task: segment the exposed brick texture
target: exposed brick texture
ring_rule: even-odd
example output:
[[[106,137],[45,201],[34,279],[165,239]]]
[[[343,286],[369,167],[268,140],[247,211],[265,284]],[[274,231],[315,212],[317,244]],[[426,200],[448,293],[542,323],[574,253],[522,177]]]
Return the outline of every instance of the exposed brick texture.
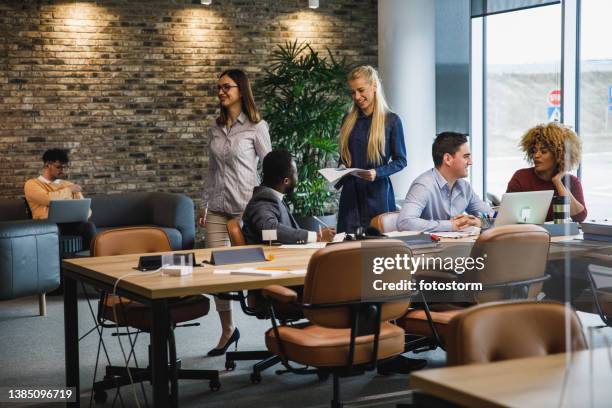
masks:
[[[217,113],[217,98],[213,88],[218,74],[228,67],[242,67],[256,80],[269,64],[268,57],[276,46],[287,41],[309,41],[317,51],[329,47],[334,55],[346,57],[350,62],[377,64],[377,2],[373,0],[321,0],[319,10],[308,9],[306,0],[214,0],[210,7],[183,0],[46,1],[0,1],[0,197],[17,197],[23,195],[22,186],[26,179],[37,175],[41,166],[40,155],[47,147],[71,148],[70,180],[80,183],[87,194],[132,191],[165,191],[186,193],[198,203],[207,163],[206,129]]]

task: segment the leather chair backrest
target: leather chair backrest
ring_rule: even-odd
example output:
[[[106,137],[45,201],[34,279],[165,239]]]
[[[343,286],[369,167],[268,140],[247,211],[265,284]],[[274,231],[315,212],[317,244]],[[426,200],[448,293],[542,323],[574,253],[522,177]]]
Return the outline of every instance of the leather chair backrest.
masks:
[[[485,363],[509,359],[532,357],[564,352],[570,350],[575,351],[585,349],[586,344],[579,320],[573,310],[559,303],[551,302],[517,301],[519,302],[495,302],[471,307],[451,319],[448,328],[447,353],[448,365],[456,365]],[[566,313],[570,313],[569,326],[571,337],[571,343],[566,345]]]
[[[107,256],[139,253],[160,252],[172,251],[171,244],[164,230],[160,228],[150,227],[132,227],[130,228],[120,228],[105,231],[96,235],[92,243],[91,252],[93,256]]]
[[[372,218],[370,225],[378,230],[383,233],[397,231],[397,220],[400,212],[395,212],[388,212],[380,214]]]
[[[466,282],[480,282],[484,284],[489,284],[525,280],[544,276],[546,267],[550,242],[550,237],[547,231],[537,225],[525,224],[516,224],[497,227],[487,230],[480,234],[471,251],[470,256],[474,259],[486,256],[483,269],[479,270],[475,268],[467,271],[461,279]],[[480,303],[503,300],[510,300],[507,293],[500,289],[490,289],[475,293],[473,301]],[[528,294],[519,298],[535,298],[542,288],[542,282],[530,285]]]
[[[373,274],[373,258],[394,258],[398,255],[412,257],[411,251],[403,242],[395,240],[372,240],[365,241],[334,244],[318,251],[311,257],[305,279],[303,302],[311,305],[379,299],[383,297],[412,294],[411,290],[376,291],[372,290],[372,282],[377,279],[387,282],[411,281],[412,276],[408,270],[404,269],[387,270],[380,274]],[[350,328],[350,312],[348,307],[318,309],[304,308],[304,315],[312,322],[322,326],[334,328]],[[383,306],[381,314],[381,321],[387,321],[401,317],[410,305],[409,300],[403,301],[386,302]]]
[[[231,246],[240,246],[247,245],[242,230],[242,221],[236,218],[232,218],[227,223],[227,230],[229,235]]]

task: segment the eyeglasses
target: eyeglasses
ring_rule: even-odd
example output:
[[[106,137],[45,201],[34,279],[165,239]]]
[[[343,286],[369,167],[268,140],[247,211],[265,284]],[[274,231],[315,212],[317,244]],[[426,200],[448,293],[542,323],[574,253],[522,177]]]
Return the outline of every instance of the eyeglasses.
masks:
[[[239,86],[237,85],[233,85],[226,83],[225,84],[219,85],[216,86],[218,92],[221,91],[222,91],[226,94],[233,88],[239,88]]]

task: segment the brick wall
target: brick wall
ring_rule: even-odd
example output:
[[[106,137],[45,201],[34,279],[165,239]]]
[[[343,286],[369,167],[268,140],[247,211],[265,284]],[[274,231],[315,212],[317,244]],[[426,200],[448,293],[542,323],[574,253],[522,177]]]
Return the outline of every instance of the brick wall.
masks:
[[[44,1],[0,1],[0,197],[19,197],[25,180],[37,175],[41,166],[40,155],[47,148],[60,146],[71,150],[70,179],[82,185],[88,194],[131,191],[164,191],[185,193],[198,202],[207,165],[206,129],[217,113],[216,93],[212,88],[219,73],[226,68],[242,67],[256,80],[266,66],[271,50],[287,41],[309,41],[317,51],[329,47],[335,55],[344,56],[351,62],[377,64],[377,4],[375,0],[321,0],[319,10],[308,9],[306,0],[214,0],[210,7],[184,0]]]

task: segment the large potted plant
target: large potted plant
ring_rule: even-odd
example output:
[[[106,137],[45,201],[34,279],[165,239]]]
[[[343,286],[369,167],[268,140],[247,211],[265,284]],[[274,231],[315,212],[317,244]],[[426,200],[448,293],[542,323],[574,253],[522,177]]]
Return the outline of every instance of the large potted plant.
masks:
[[[317,228],[319,224],[312,216],[320,217],[325,216],[324,222],[335,224],[335,215],[329,216],[337,211],[337,193],[317,171],[322,168],[337,165],[338,155],[338,131],[343,116],[350,102],[350,97],[344,89],[348,67],[344,60],[336,60],[328,49],[326,57],[322,57],[307,44],[295,41],[278,47],[272,54],[270,60],[271,64],[264,77],[258,84],[257,88],[262,104],[263,115],[269,124],[273,148],[288,150],[293,156],[297,164],[299,182],[293,195],[287,198],[302,227],[312,229]]]

